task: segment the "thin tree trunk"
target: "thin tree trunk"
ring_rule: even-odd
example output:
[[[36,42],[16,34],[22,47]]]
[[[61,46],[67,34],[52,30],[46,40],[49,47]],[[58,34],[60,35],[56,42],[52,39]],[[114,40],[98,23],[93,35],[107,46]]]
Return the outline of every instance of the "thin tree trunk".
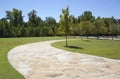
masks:
[[[66,36],[66,48],[68,46],[67,35]]]
[[[99,34],[97,34],[97,41],[99,38]]]
[[[87,40],[88,38],[88,33],[87,35]]]
[[[99,38],[99,33],[97,33],[97,41]]]
[[[104,36],[103,34],[103,38],[104,40]]]
[[[97,41],[99,38],[99,28],[97,28]]]
[[[83,36],[81,36],[81,40],[83,40]]]
[[[112,32],[112,41],[114,39],[113,34]]]
[[[89,33],[87,29],[87,34],[86,35],[88,40],[88,33]]]

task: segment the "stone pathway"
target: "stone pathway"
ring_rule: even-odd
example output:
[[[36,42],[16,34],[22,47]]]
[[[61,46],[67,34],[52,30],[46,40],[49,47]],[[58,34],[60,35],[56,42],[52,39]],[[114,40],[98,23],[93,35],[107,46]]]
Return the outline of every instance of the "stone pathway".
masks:
[[[51,43],[59,41],[57,40],[53,40],[55,41],[50,41],[34,43],[23,45],[14,48],[8,53],[8,57],[9,61],[14,68],[19,72],[27,79],[120,79],[120,60],[116,60],[100,57],[88,55],[75,53],[70,52],[55,48],[50,45]]]

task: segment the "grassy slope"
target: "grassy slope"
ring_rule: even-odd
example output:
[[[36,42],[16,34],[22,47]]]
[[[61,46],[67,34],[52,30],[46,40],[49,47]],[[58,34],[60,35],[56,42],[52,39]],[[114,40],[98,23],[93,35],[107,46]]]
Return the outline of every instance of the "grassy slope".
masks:
[[[62,37],[34,37],[32,38],[0,38],[0,79],[23,79],[25,78],[21,75],[14,69],[12,67],[9,63],[7,59],[7,54],[9,50],[16,46],[23,44],[34,42],[43,41],[57,39],[62,39]]]
[[[69,43],[70,46],[69,47],[65,47],[65,42],[61,42],[53,43],[52,45],[55,47],[70,51],[75,52],[83,53],[88,54],[99,56],[111,58],[116,59],[120,59],[120,41],[108,40],[70,40]]]

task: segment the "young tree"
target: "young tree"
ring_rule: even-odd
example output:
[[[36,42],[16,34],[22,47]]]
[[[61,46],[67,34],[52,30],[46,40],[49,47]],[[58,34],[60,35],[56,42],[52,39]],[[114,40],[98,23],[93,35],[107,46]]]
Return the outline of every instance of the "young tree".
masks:
[[[59,23],[63,26],[61,27],[64,27],[65,31],[64,29],[66,41],[66,46],[68,46],[67,36],[70,34],[70,27],[69,22],[70,24],[69,15],[69,7],[65,8],[67,9],[62,9],[62,14],[60,16],[60,22],[62,23]]]

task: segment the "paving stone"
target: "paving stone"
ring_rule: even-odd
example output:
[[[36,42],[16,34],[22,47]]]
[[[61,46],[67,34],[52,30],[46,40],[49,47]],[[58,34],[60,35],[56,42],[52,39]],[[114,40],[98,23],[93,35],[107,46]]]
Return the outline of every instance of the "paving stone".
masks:
[[[50,44],[54,42],[60,41],[62,40],[55,40],[53,41],[49,41],[33,43],[19,46],[14,48],[8,53],[8,57],[9,61],[14,68],[19,72],[27,79],[120,79],[120,60],[109,59],[107,58],[94,56],[90,55],[75,53],[70,52],[55,48],[50,45]]]

